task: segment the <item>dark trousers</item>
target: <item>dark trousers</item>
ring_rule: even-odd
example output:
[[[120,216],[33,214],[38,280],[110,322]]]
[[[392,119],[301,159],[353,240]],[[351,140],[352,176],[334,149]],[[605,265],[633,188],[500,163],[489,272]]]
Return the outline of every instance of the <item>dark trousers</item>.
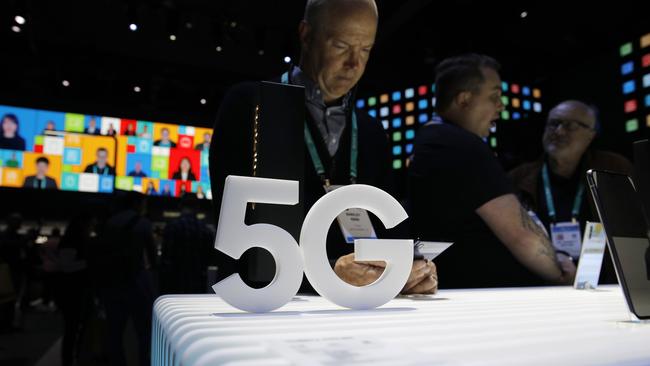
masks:
[[[56,278],[52,278],[53,283],[56,283],[55,292],[56,303],[62,314],[64,322],[64,332],[62,341],[61,356],[63,366],[72,365],[77,357],[79,350],[78,345],[83,333],[92,303],[91,292],[90,286],[86,272],[83,271],[79,273],[67,274],[59,274]]]
[[[109,331],[109,348],[111,365],[121,366],[126,365],[126,360],[123,347],[124,332],[129,318],[133,321],[138,341],[139,365],[150,365],[151,324],[152,310],[154,296],[152,282],[149,272],[142,271],[134,277],[119,285],[107,287],[102,290],[102,299],[105,307]]]

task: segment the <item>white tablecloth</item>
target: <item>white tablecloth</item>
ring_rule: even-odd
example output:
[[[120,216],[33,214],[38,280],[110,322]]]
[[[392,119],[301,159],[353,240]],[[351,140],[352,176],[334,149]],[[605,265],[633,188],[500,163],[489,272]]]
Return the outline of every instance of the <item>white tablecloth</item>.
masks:
[[[155,302],[152,341],[152,363],[156,365],[341,365],[352,364],[385,365],[581,365],[650,365],[650,324],[631,321],[620,287],[608,286],[593,290],[575,290],[569,287],[463,290],[441,291],[433,297],[395,299],[378,309],[366,311],[355,311],[341,308],[320,297],[312,296],[299,296],[279,310],[263,314],[244,313],[231,307],[214,295],[173,295],[161,297]]]

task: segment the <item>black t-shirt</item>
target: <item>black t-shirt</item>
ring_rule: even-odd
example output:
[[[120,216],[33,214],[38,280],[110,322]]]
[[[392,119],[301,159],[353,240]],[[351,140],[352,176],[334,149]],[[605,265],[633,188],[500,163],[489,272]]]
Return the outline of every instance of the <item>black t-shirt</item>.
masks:
[[[440,288],[519,286],[539,283],[532,273],[522,266],[496,237],[475,211],[484,204],[496,198],[513,192],[513,187],[494,154],[479,137],[451,123],[426,125],[420,130],[416,139],[413,159],[409,169],[409,200],[414,236],[423,240],[455,242],[453,246],[434,260],[438,268]]]
[[[4,136],[0,135],[0,149],[16,150],[20,150],[21,151],[25,150],[26,146],[25,140],[21,136],[17,135],[11,138],[5,138]]]

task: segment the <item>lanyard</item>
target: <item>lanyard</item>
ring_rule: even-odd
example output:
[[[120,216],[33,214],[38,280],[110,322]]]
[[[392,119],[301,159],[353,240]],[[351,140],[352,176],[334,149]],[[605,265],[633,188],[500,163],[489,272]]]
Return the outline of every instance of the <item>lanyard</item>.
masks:
[[[108,172],[108,168],[106,165],[103,169],[102,167],[102,173],[100,173],[104,176],[106,176]],[[98,170],[97,165],[94,165],[93,168],[93,173],[95,174],[99,174],[99,168]]]
[[[325,183],[325,185],[329,186],[329,180],[326,176],[326,172],[315,145],[314,141],[305,120],[304,129],[304,139],[312,161],[317,173]],[[350,172],[350,179],[351,183],[355,183],[357,176],[358,143],[358,130],[356,113],[353,109],[352,113],[351,134]],[[281,82],[284,84],[289,84],[289,80],[288,71],[281,75]]]
[[[544,190],[549,217],[554,223],[556,218],[556,212],[551,191],[550,182],[547,163],[544,163],[542,170],[542,175],[544,187]],[[576,194],[572,210],[572,219],[575,220],[577,219],[579,215],[583,197],[584,191],[584,183],[580,181]]]
[[[46,180],[44,177],[43,179],[35,178],[34,182],[33,180],[33,185],[34,189],[45,189],[46,187]]]

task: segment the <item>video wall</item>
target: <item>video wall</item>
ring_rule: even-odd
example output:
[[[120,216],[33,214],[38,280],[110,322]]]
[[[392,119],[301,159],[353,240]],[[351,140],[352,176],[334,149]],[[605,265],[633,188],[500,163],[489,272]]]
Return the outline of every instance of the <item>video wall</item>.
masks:
[[[631,40],[620,46],[619,52],[621,59],[620,69],[622,93],[624,99],[623,104],[623,110],[625,114],[624,123],[625,131],[630,134],[636,139],[643,137],[647,137],[650,133],[650,32],[636,39]]]
[[[371,115],[379,119],[389,136],[393,158],[392,165],[394,169],[401,169],[407,167],[409,158],[413,151],[413,143],[417,129],[423,124],[436,118],[434,110],[436,105],[435,90],[435,84],[424,84],[420,85],[370,96],[356,101],[356,107],[365,110]],[[496,150],[498,146],[498,135],[497,130],[500,123],[517,123],[527,120],[531,113],[542,113],[542,94],[540,89],[517,83],[504,82],[502,84],[502,101],[506,108],[501,114],[501,118],[492,129],[488,141],[491,147]]]
[[[70,191],[110,193],[116,189],[139,191],[148,195],[157,196],[179,197],[190,192],[201,198],[211,199],[210,180],[208,170],[208,154],[212,129],[146,121],[32,109],[0,105],[0,186],[35,189],[56,189]]]

